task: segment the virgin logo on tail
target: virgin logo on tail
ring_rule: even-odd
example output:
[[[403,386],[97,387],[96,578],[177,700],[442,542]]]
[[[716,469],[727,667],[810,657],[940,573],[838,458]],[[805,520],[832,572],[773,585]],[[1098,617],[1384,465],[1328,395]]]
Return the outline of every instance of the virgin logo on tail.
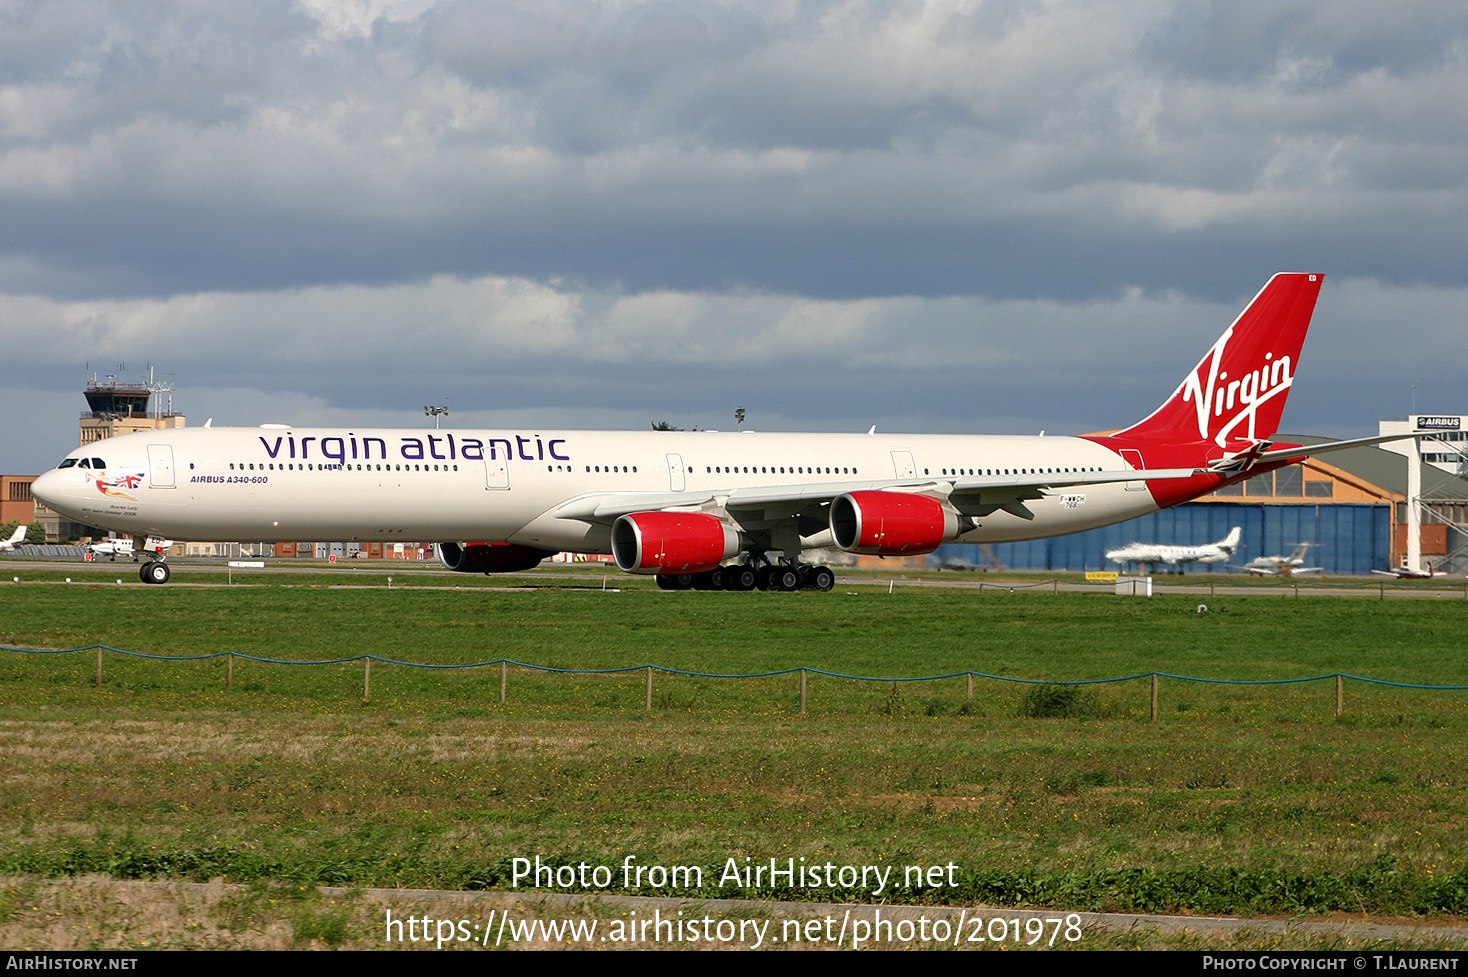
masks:
[[[1150,416],[1115,436],[1173,443],[1212,441],[1221,446],[1231,441],[1268,439],[1276,432],[1323,278],[1317,274],[1277,273],[1181,383],[1171,397]]]
[[[1257,419],[1261,408],[1276,396],[1283,397],[1293,382],[1291,356],[1283,355],[1276,358],[1274,352],[1266,352],[1261,366],[1231,380],[1228,370],[1219,369],[1226,360],[1228,342],[1233,334],[1232,326],[1218,341],[1196,370],[1185,379],[1180,389],[1182,400],[1195,404],[1199,439],[1211,439],[1221,446],[1229,439],[1241,437],[1257,441]],[[1236,434],[1236,429],[1247,420],[1247,432]],[[1237,405],[1238,411],[1225,417],[1225,411],[1233,412]]]

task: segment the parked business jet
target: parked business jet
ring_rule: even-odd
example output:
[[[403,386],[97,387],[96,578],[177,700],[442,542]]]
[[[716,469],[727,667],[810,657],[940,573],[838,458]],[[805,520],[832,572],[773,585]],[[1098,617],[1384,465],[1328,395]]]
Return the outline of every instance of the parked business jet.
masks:
[[[116,562],[118,555],[137,561],[135,545],[133,538],[110,535],[105,539],[88,544],[87,550],[93,557],[102,556],[109,556],[112,562]]]
[[[1120,564],[1135,563],[1151,572],[1159,564],[1181,567],[1190,564],[1213,564],[1225,562],[1232,558],[1238,547],[1241,535],[1241,527],[1233,527],[1228,535],[1219,542],[1203,545],[1178,545],[1135,543],[1106,552],[1107,559]]]
[[[132,535],[206,541],[437,541],[444,564],[451,570],[488,573],[526,570],[557,551],[611,553],[622,571],[654,575],[665,589],[830,589],[835,579],[829,568],[801,562],[805,549],[834,546],[853,554],[924,555],[946,542],[994,543],[1059,535],[1133,519],[1323,451],[1393,439],[1377,436],[1305,447],[1272,444],[1321,283],[1319,274],[1276,274],[1156,412],[1114,435],[1074,437],[658,432],[299,429],[277,424],[254,428],[190,428],[125,435],[79,448],[33,483],[34,496],[71,519]],[[170,574],[161,547],[148,546],[153,557],[139,571],[145,582],[166,583]]]
[[[28,525],[22,524],[15,529],[10,538],[4,540],[0,540],[0,552],[9,551],[14,550],[17,545],[23,543],[28,529]]]
[[[1324,567],[1303,567],[1306,554],[1312,543],[1306,542],[1298,544],[1294,551],[1288,556],[1265,556],[1257,557],[1240,568],[1247,572],[1262,576],[1272,576],[1289,577],[1299,574],[1322,572]]]

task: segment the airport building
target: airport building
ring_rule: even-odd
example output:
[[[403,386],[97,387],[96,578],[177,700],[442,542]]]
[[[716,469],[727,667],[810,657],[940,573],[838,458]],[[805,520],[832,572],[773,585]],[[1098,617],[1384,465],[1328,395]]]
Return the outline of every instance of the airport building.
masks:
[[[37,506],[31,495],[30,486],[37,476],[0,475],[0,525],[13,521],[28,525],[35,521],[35,513]]]
[[[147,380],[134,384],[120,382],[114,374],[100,381],[94,377],[83,392],[89,409],[81,414],[78,445],[83,446],[110,437],[144,431],[180,428],[186,426],[186,416],[172,410],[173,384],[156,381],[151,366]],[[160,406],[154,399],[154,394],[166,394]]]
[[[1433,431],[1435,436],[1420,440],[1419,450],[1422,461],[1449,475],[1463,475],[1468,469],[1468,415],[1411,415],[1405,420],[1379,421],[1379,433],[1383,435],[1408,433],[1414,431]],[[1407,441],[1383,443],[1383,449],[1408,458],[1411,453],[1411,446]]]

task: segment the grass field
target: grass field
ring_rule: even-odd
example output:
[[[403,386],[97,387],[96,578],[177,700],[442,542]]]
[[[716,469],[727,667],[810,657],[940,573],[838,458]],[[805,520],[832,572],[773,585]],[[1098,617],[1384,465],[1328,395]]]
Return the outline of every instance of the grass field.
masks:
[[[557,864],[703,866],[702,889],[613,885],[623,893],[1276,915],[1364,914],[1455,920],[1468,913],[1467,694],[1346,683],[1345,715],[1335,717],[1335,681],[1259,686],[1161,681],[1158,721],[1150,722],[1147,679],[1086,687],[1062,702],[1029,686],[976,678],[971,700],[963,676],[922,683],[862,682],[812,675],[802,716],[796,675],[734,680],[657,674],[647,711],[644,673],[569,677],[511,668],[502,705],[499,668],[433,670],[374,664],[365,702],[362,663],[284,667],[235,659],[228,692],[225,661],[165,662],[107,654],[99,689],[93,653],[43,656],[5,652],[0,677],[0,872],[16,878],[91,877],[460,889],[510,887],[515,856]],[[569,669],[657,665],[700,672],[743,673],[802,667],[891,679],[966,671],[1058,682],[1162,672],[1208,679],[1279,680],[1342,672],[1391,682],[1468,685],[1464,602],[1216,597],[1200,615],[1196,599],[841,588],[831,594],[665,594],[619,578],[620,593],[564,587],[517,590],[327,589],[281,574],[231,588],[6,585],[0,597],[0,645],[58,649],[100,643],[165,657],[224,652],[295,661],[371,655],[445,665],[504,659]],[[954,864],[954,885],[864,890],[714,883],[730,858],[898,867]],[[0,918],[22,919],[25,899],[0,899]]]

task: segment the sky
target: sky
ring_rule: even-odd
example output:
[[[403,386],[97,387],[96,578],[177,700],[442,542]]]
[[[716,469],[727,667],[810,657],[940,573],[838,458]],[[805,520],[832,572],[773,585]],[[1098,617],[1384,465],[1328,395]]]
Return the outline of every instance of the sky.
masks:
[[[0,409],[0,472],[38,473],[76,445],[83,386],[94,375],[138,379],[151,364],[191,423],[428,427],[423,405],[448,403],[452,427],[645,429],[653,421],[728,430],[739,405],[757,430],[1064,434],[1126,426],[1158,405],[1274,271],[1323,272],[1327,277],[1284,420],[1285,430],[1334,436],[1374,435],[1377,421],[1417,412],[1468,412],[1462,377],[1468,322],[1468,10],[1461,0],[1094,0],[1043,2],[811,0],[489,0],[153,0],[0,0]]]

